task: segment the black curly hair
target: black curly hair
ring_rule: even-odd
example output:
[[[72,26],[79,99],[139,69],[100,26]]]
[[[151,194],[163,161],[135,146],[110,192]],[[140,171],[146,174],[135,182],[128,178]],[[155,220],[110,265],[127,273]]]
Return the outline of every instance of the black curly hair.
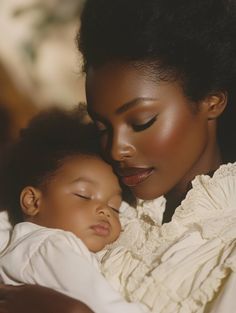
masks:
[[[223,115],[219,120],[218,135],[224,161],[236,161],[236,147],[235,143],[236,125],[235,121],[236,115],[236,8],[236,0],[93,0],[87,0],[82,13],[80,31],[77,37],[78,46],[83,55],[85,72],[91,67],[95,68],[114,61],[122,61],[129,62],[135,66],[145,68],[150,76],[154,76],[157,81],[164,80],[168,81],[177,80],[181,82],[186,96],[196,102],[201,100],[211,93],[218,91],[228,92],[228,105]]]
[[[73,110],[53,109],[49,109],[38,114],[31,120],[27,128],[22,130],[19,137],[5,153],[2,160],[0,170],[0,204],[1,208],[7,209],[10,220],[13,225],[24,220],[23,214],[20,205],[20,195],[25,186],[33,186],[39,188],[44,188],[57,169],[60,168],[69,157],[77,155],[87,155],[100,157],[100,148],[97,133],[92,123],[87,124],[83,123],[84,113],[77,109]],[[130,196],[125,188],[123,194],[124,198],[129,202]]]

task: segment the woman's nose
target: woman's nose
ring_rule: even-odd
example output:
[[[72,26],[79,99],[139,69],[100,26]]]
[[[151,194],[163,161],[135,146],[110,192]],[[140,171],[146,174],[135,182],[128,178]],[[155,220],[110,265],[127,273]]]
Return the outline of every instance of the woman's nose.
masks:
[[[118,161],[123,161],[126,159],[133,157],[135,153],[135,148],[133,144],[129,141],[129,137],[127,133],[119,131],[119,132],[114,133],[113,136],[111,145],[111,149],[110,153],[113,160]]]

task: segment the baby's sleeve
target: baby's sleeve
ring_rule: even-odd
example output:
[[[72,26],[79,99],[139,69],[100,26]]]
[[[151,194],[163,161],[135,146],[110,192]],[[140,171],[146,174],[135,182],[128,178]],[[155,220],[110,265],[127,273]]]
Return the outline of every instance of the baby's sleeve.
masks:
[[[99,271],[94,255],[87,250],[83,243],[73,236],[68,235],[64,236],[59,234],[48,237],[32,255],[22,272],[23,278],[25,283],[38,284],[52,288],[79,300],[83,302],[91,308],[95,313],[118,313],[122,312],[131,313],[137,313],[148,312],[143,305],[136,303],[129,303],[124,300],[119,293],[112,288]]]
[[[1,213],[0,211],[0,253],[4,250],[7,245],[9,241],[10,235],[12,228],[12,227],[9,221],[7,212],[6,211],[2,211]]]

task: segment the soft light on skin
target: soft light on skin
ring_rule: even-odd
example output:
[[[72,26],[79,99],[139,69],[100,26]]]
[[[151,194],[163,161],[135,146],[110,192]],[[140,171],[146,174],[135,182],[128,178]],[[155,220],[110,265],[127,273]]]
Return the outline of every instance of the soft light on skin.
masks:
[[[206,173],[216,169],[220,164],[221,160],[216,137],[216,119],[223,110],[226,104],[226,98],[222,93],[210,96],[198,103],[191,102],[185,95],[179,82],[158,82],[148,75],[146,70],[138,69],[126,63],[116,63],[109,63],[96,69],[90,68],[87,74],[86,88],[89,112],[101,131],[101,138],[104,149],[121,168],[138,168],[153,169],[152,174],[136,185],[131,187],[136,196],[143,199],[153,199],[159,196],[172,193],[177,201],[183,197],[189,187],[189,183],[196,175]]]
[[[35,188],[31,186],[26,187],[22,192],[21,197],[21,204],[28,221],[47,227],[53,228],[57,228],[72,232],[83,241],[90,251],[96,252],[102,250],[106,245],[115,241],[119,236],[121,229],[119,218],[119,208],[121,204],[121,191],[117,177],[114,173],[110,165],[99,158],[94,156],[83,156],[79,155],[66,159],[61,166],[42,189]]]

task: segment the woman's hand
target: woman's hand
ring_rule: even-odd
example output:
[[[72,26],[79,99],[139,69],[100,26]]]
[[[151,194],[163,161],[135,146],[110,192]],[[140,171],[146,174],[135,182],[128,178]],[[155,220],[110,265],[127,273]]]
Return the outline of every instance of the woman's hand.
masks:
[[[93,313],[87,306],[80,302],[65,295],[48,288],[35,285],[26,285],[16,286],[4,285],[0,285],[0,313],[66,313]]]

